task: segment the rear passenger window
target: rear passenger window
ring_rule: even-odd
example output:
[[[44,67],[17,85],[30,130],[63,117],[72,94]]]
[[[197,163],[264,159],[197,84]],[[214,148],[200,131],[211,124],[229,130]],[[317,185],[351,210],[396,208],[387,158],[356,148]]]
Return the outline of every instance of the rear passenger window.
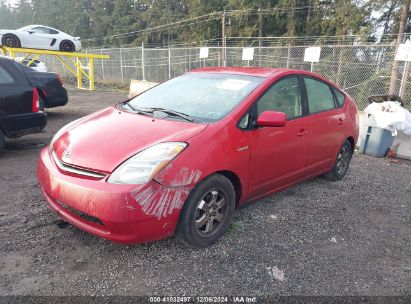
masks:
[[[302,116],[302,112],[301,93],[300,88],[299,81],[297,77],[288,77],[278,81],[270,88],[266,91],[262,97],[258,100],[257,105],[257,109],[258,115],[265,111],[272,111],[283,112],[287,115],[288,119],[290,119]]]
[[[331,89],[328,85],[320,81],[315,80],[311,78],[304,78],[308,98],[309,110],[310,113],[315,113],[335,108],[334,99]]]
[[[15,82],[11,75],[1,66],[0,67],[0,85],[14,84],[13,83]]]
[[[338,90],[334,88],[333,89],[333,90],[337,99],[337,100],[339,107],[342,107],[344,105],[345,99],[345,95]]]

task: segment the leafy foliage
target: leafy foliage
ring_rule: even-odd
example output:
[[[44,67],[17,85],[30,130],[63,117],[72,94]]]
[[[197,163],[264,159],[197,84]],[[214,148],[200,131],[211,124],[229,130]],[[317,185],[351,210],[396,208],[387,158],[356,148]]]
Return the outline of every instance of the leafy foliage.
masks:
[[[368,36],[378,27],[383,28],[385,33],[393,33],[397,21],[401,0],[281,0],[102,0],[19,0],[13,5],[7,5],[5,0],[0,0],[0,28],[16,28],[31,24],[42,24],[52,26],[84,39],[96,38],[88,44],[101,45],[114,44],[118,45],[147,43],[164,45],[182,42],[199,41],[221,38],[221,12],[226,11],[226,35],[230,37],[257,37],[261,19],[264,36],[297,36],[344,35],[357,34]],[[207,17],[196,19],[196,17],[205,15],[215,13]],[[378,17],[373,16],[372,11],[379,12]],[[130,35],[120,36],[115,35],[132,32]],[[182,23],[177,22],[187,19],[194,20]],[[156,28],[166,24],[174,24],[166,27]]]

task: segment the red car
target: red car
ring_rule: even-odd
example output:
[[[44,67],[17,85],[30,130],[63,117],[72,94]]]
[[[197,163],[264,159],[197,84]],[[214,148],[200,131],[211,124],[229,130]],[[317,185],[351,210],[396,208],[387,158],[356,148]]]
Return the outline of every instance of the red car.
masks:
[[[204,68],[189,72],[155,87],[130,100],[105,109],[70,123],[56,134],[48,147],[43,149],[39,158],[37,172],[42,191],[50,207],[68,222],[86,231],[112,241],[122,243],[139,243],[161,239],[176,234],[181,241],[194,247],[206,247],[219,239],[229,226],[235,207],[273,193],[306,179],[322,175],[331,180],[340,180],[346,174],[358,136],[359,123],[356,105],[350,97],[326,79],[306,71],[266,68]]]

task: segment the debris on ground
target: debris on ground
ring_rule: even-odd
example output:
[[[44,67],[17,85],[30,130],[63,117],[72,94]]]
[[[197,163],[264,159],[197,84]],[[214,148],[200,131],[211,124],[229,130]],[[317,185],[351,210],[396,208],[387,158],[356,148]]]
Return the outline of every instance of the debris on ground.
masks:
[[[284,271],[281,270],[276,266],[272,267],[267,267],[267,269],[269,273],[270,277],[274,278],[279,281],[283,282],[284,280]]]

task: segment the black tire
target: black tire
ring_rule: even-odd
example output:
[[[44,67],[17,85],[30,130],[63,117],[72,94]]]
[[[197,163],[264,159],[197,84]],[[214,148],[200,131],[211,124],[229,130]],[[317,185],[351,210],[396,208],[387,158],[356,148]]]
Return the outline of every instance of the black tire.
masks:
[[[2,153],[5,147],[5,137],[1,129],[0,130],[0,153]]]
[[[63,40],[60,44],[59,49],[61,50],[59,51],[66,52],[73,52],[75,51],[75,47],[73,43],[71,41],[67,40]]]
[[[2,39],[2,44],[3,46],[17,48],[21,47],[21,45],[20,41],[18,37],[12,34],[5,34]]]
[[[348,170],[352,156],[352,148],[351,144],[347,139],[341,147],[337,155],[336,160],[331,171],[330,171],[323,175],[327,179],[331,181],[338,181],[342,179],[346,174]]]
[[[204,248],[218,241],[228,228],[234,213],[235,205],[235,191],[231,182],[225,177],[219,174],[215,174],[207,178],[196,186],[190,194],[182,210],[177,227],[176,234],[177,238],[186,245],[197,248]]]

